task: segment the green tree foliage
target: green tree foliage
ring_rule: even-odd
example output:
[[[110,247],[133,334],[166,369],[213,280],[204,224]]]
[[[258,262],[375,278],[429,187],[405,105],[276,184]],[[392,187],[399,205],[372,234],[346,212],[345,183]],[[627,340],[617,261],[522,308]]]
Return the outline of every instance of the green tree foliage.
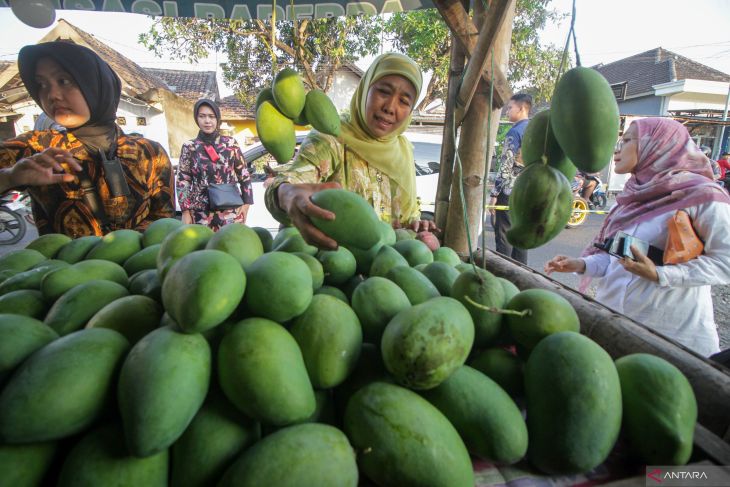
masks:
[[[272,76],[271,22],[258,20],[249,21],[162,17],[155,22],[149,32],[140,35],[140,42],[156,54],[183,60],[194,63],[208,56],[210,50],[225,53],[229,60],[221,65],[226,84],[232,88],[244,105],[252,107],[259,89],[270,85]],[[358,16],[311,20],[304,19],[295,23],[290,21],[276,21],[275,49],[278,67],[287,65],[299,70],[308,86],[326,91],[331,87],[335,73],[343,64],[377,52],[380,46],[382,26],[379,17]]]
[[[548,9],[549,0],[518,0],[512,34],[509,65],[507,75],[513,89],[526,91],[532,94],[537,102],[548,100],[551,96],[561,56],[561,49],[553,46],[542,46],[539,41],[539,31],[548,24],[560,21],[563,16]],[[417,108],[423,109],[434,100],[446,97],[448,77],[449,55],[451,46],[448,28],[436,9],[428,9],[396,14],[389,18],[385,25],[385,30],[397,49],[409,55],[420,64],[424,71],[430,71],[434,74],[427,88],[425,97]]]

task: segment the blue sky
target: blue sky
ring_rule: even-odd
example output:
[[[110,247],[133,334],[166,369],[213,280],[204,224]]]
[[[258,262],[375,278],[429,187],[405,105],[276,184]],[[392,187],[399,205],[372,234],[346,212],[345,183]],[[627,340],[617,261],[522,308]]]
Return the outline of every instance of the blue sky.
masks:
[[[609,62],[660,46],[730,74],[730,0],[610,0],[577,0],[576,32],[582,63],[586,65]],[[156,58],[137,42],[138,34],[147,31],[152,22],[150,18],[141,15],[70,11],[59,11],[58,16],[94,35],[100,40],[143,66],[172,69],[214,70],[226,58],[214,54],[195,67],[175,60]],[[24,25],[14,17],[9,8],[0,8],[0,30],[3,34],[3,41],[0,45],[0,59],[14,60],[19,49],[24,45],[37,42],[49,29],[35,29]],[[544,42],[563,46],[570,25],[567,19],[559,25],[550,25],[540,35]],[[561,12],[569,13],[573,0],[553,0],[551,7]],[[218,79],[223,96],[230,93]],[[366,68],[369,60],[363,60],[360,64]]]

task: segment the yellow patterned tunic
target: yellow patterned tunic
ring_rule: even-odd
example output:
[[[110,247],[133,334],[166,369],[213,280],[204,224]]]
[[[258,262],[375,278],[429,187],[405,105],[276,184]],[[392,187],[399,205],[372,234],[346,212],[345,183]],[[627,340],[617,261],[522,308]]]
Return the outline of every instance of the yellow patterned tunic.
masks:
[[[94,161],[84,145],[70,133],[51,131],[34,131],[22,134],[15,138],[0,142],[0,168],[10,168],[19,160],[40,152],[49,147],[55,147],[68,150],[79,162],[96,188],[102,202],[111,230],[122,229],[144,230],[152,221],[165,217],[174,217],[174,196],[172,168],[168,156],[160,144],[145,138],[122,134],[117,140],[118,145],[117,154],[130,190],[130,196],[112,197],[101,170],[101,164]],[[39,234],[62,233],[74,238],[89,235],[103,235],[102,224],[83,200],[81,187],[78,181],[42,186],[31,186],[26,188],[31,197],[33,213]]]
[[[268,209],[277,220],[286,224],[290,223],[287,216],[278,206],[276,200],[276,188],[283,183],[299,184],[308,183],[338,182],[344,188],[361,195],[371,204],[380,218],[389,223],[397,222],[404,225],[420,219],[420,212],[416,211],[410,214],[402,214],[401,207],[403,196],[399,186],[386,175],[368,164],[366,160],[347,148],[339,139],[329,135],[313,132],[307,137],[294,161],[280,170],[272,185],[266,191],[265,202]],[[404,161],[404,163],[413,165],[413,161]]]

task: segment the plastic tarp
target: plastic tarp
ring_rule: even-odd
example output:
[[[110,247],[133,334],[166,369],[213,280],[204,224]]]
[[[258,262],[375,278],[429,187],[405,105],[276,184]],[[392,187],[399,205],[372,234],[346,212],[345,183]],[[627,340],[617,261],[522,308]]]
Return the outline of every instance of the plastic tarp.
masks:
[[[57,10],[85,10],[111,12],[123,12],[159,16],[213,18],[226,18],[246,20],[255,19],[267,19],[271,17],[273,9],[273,2],[262,0],[213,0],[205,1],[183,0],[50,0]],[[414,10],[433,7],[431,0],[369,0],[365,1],[339,0],[318,1],[312,0],[296,0],[292,1],[282,0],[276,2],[276,20],[282,20],[296,18],[320,18],[362,14],[370,15]],[[0,7],[9,7],[9,0],[0,0]]]

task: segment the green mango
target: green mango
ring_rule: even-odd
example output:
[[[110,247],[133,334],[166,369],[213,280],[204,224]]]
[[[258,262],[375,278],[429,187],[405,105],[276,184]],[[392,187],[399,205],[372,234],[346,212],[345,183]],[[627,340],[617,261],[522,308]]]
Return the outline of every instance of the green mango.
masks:
[[[524,364],[522,360],[514,354],[507,351],[501,348],[490,348],[482,351],[469,360],[469,366],[481,372],[501,386],[511,397],[519,397],[524,395]]]
[[[454,266],[444,262],[432,262],[428,264],[421,264],[425,266],[421,271],[435,286],[441,295],[448,296],[451,294],[451,289],[455,280],[459,277],[460,273],[456,270]]]
[[[512,219],[512,226],[507,233],[507,239],[513,246],[524,249],[530,249],[538,247],[553,239],[563,230],[571,215],[573,195],[569,182],[558,170],[541,163],[534,163],[527,166],[516,179],[509,199],[510,215]]]
[[[58,445],[54,442],[46,442],[44,443],[37,443],[13,445],[0,445],[0,472],[4,472],[0,478],[0,487],[33,487],[42,485],[43,480],[53,461]]]
[[[314,193],[311,197],[312,203],[335,214],[335,220],[327,220],[317,217],[311,217],[312,222],[317,228],[340,244],[365,250],[369,249],[381,239],[381,226],[379,218],[370,204],[359,194],[343,189],[327,189]]]
[[[302,259],[308,267],[312,276],[312,282],[313,292],[320,288],[324,282],[324,270],[322,265],[318,259],[313,256],[303,252],[294,252],[293,254]]]
[[[16,273],[22,272],[30,269],[41,262],[47,259],[47,257],[37,250],[29,249],[18,249],[16,250],[12,250],[0,256],[0,271],[13,271]]]
[[[206,245],[206,249],[223,251],[234,257],[241,265],[245,269],[254,261],[264,253],[263,245],[257,233],[252,229],[243,224],[234,222],[234,223],[226,225],[213,235]]]
[[[378,485],[412,487],[474,487],[475,481],[471,459],[462,440],[454,427],[439,410],[417,394],[405,388],[382,382],[374,382],[363,387],[349,399],[344,418],[344,431],[358,453],[358,464],[361,471]]]
[[[124,262],[123,266],[129,277],[140,271],[150,269],[156,269],[157,258],[162,244],[155,244],[146,247],[132,255]]]
[[[313,387],[320,389],[329,389],[342,383],[352,371],[358,359],[362,342],[362,330],[357,316],[349,305],[334,297],[325,295],[315,295],[306,311],[294,321],[290,331],[300,347],[307,372]]]
[[[386,277],[390,270],[398,266],[409,266],[408,262],[405,257],[392,247],[393,246],[382,245],[373,259],[369,272],[370,276]]]
[[[54,258],[61,248],[73,240],[68,235],[54,233],[39,236],[28,244],[25,248],[39,251],[42,254],[48,259]]]
[[[108,260],[121,265],[129,258],[138,252],[142,249],[142,234],[136,230],[123,229],[113,231],[103,236],[101,240],[92,248],[89,251],[85,258],[92,259]]]
[[[565,155],[554,136],[549,122],[550,110],[546,109],[535,115],[530,121],[523,135],[521,149],[522,158],[526,165],[537,163],[545,163],[561,172],[571,182],[576,173],[576,169],[572,162]]]
[[[167,487],[169,454],[168,450],[164,450],[154,455],[144,458],[140,458],[130,455],[124,444],[124,437],[120,427],[112,424],[98,427],[87,434],[72,448],[65,460],[59,476],[58,487],[85,487],[119,485],[154,487]]]
[[[305,263],[297,256],[283,252],[272,251],[258,258],[247,270],[247,287],[244,299],[246,306],[254,315],[266,318],[283,323],[303,313],[309,305],[313,294],[311,273]]]
[[[62,336],[83,328],[90,319],[101,309],[108,304],[129,294],[128,290],[119,284],[111,281],[97,280],[92,280],[74,287],[59,298],[51,307],[45,317],[44,323]]]
[[[414,239],[408,239],[404,240],[398,241],[392,246],[407,259],[409,266],[414,267],[417,265],[425,263],[426,264],[433,262],[433,253],[424,242]]]
[[[380,339],[387,324],[399,312],[412,307],[409,299],[405,292],[394,282],[382,277],[374,276],[367,279],[354,290],[352,297],[352,307],[359,319],[364,336],[370,343],[380,343]]]
[[[70,266],[64,261],[51,259],[41,262],[34,267],[26,271],[21,272],[3,281],[0,285],[0,295],[13,291],[24,289],[35,290],[39,290],[43,277],[54,270]]]
[[[474,336],[474,324],[468,311],[459,301],[448,297],[437,297],[399,312],[388,324],[384,331],[381,343],[383,359],[387,369],[395,378],[398,383],[413,389],[423,390],[435,387],[445,380],[458,368],[463,365],[472,347]]]
[[[83,260],[90,250],[101,241],[102,237],[98,236],[83,236],[75,239],[63,246],[57,253],[56,258],[67,262],[70,264],[74,264]]]
[[[160,303],[162,302],[161,293],[162,286],[159,277],[158,271],[154,269],[147,270],[141,271],[132,276],[129,281],[129,289],[131,294],[146,296]]]
[[[42,279],[40,288],[44,298],[50,303],[55,301],[72,288],[93,280],[100,280],[111,281],[126,287],[128,284],[128,278],[126,272],[119,264],[106,260],[91,259],[79,262],[68,267],[63,267],[48,273]]]
[[[673,365],[660,357],[643,353],[622,356],[615,363],[620,381],[623,407],[623,428],[631,449],[641,462],[650,465],[684,465],[689,461],[693,448],[693,438],[697,420],[698,408],[692,386],[682,372]]]
[[[322,265],[324,273],[324,282],[329,285],[334,286],[339,286],[355,275],[357,268],[357,262],[353,253],[343,246],[339,246],[337,250],[320,250],[317,255],[317,258]]]
[[[285,164],[293,158],[295,150],[296,142],[294,127],[292,120],[280,112],[274,104],[270,101],[263,101],[256,111],[256,126],[257,132],[262,144],[277,161],[280,164]]]
[[[328,96],[323,91],[315,89],[308,92],[305,99],[304,112],[307,121],[318,131],[327,134],[337,137],[340,135],[340,118],[336,108]]]
[[[211,351],[207,341],[199,334],[183,334],[166,327],[151,331],[132,348],[122,366],[118,386],[118,403],[128,449],[134,456],[143,458],[154,455],[167,449],[182,435],[199,410],[208,392],[211,374]]]
[[[102,307],[87,321],[86,328],[107,328],[115,330],[124,335],[131,344],[135,344],[144,336],[159,327],[163,311],[161,305],[153,299],[145,296],[132,295],[119,298]]]
[[[572,332],[560,332],[551,335],[540,341],[532,351],[525,367],[525,388],[527,404],[527,423],[529,435],[528,457],[531,463],[540,470],[551,475],[562,475],[584,473],[603,463],[613,448],[621,429],[622,399],[619,377],[611,357],[597,344],[585,336]]]
[[[394,282],[404,291],[412,305],[420,304],[432,299],[440,296],[439,290],[423,273],[409,266],[395,266],[386,273],[386,278]]]
[[[255,231],[261,242],[264,253],[271,251],[273,242],[273,238],[271,234],[268,229],[261,227],[253,227],[252,229]]]
[[[161,244],[167,236],[174,230],[183,225],[182,221],[175,218],[162,218],[157,220],[156,220],[149,225],[143,233],[142,238],[142,243],[143,247],[147,247],[158,244]]]
[[[15,372],[0,394],[0,442],[15,443],[31,443],[60,439],[83,431],[101,416],[111,396],[119,368],[129,347],[127,340],[113,329],[89,329],[79,331],[53,341],[28,357]]]
[[[185,224],[173,229],[163,241],[157,259],[157,269],[160,276],[160,280],[163,281],[173,264],[182,257],[196,250],[203,249],[214,234],[213,230],[204,225],[194,224]]]
[[[614,93],[605,77],[597,71],[588,67],[576,67],[563,74],[556,85],[551,104],[550,125],[557,141],[567,157],[572,161],[575,166],[585,172],[598,172],[610,163],[619,133],[620,118],[619,110]]]
[[[510,314],[505,317],[513,338],[521,345],[529,350],[533,348],[543,339],[553,333],[568,331],[578,333],[580,329],[580,320],[575,310],[567,300],[555,292],[544,289],[533,288],[523,291],[514,296],[506,305],[507,309],[515,311],[531,310],[529,314],[522,316]]]
[[[296,341],[284,327],[270,320],[261,318],[251,318],[232,325],[221,341],[218,351],[218,373],[220,385],[227,398],[242,412],[251,418],[277,426],[282,426],[302,421],[311,416],[315,410],[315,396],[300,349]]]
[[[234,408],[225,398],[213,393],[206,402],[200,409],[185,432],[172,447],[172,458],[170,484],[179,487],[205,487],[215,485],[239,454],[261,438],[261,424],[248,418]]]
[[[433,251],[433,260],[437,262],[444,262],[449,264],[455,267],[462,263],[462,262],[457,253],[451,248],[443,246]]]
[[[302,80],[298,73],[294,70],[290,68],[285,68],[278,72],[273,81],[272,86],[272,95],[278,109],[287,117],[292,120],[298,117],[304,108],[306,99],[306,94]],[[267,102],[262,102],[262,106]]]
[[[22,290],[12,291],[0,296],[0,313],[21,315],[32,318],[42,320],[45,316],[48,310],[48,305],[44,299],[42,293],[36,290],[28,290],[24,289]]]
[[[269,435],[243,452],[218,483],[218,487],[253,487],[268,486],[289,487],[313,486],[322,487],[358,487],[358,471],[355,453],[346,436],[339,430],[329,425],[314,423],[308,423],[284,428]]]
[[[219,250],[199,250],[183,256],[170,269],[162,285],[162,302],[166,310],[185,333],[198,333],[218,325],[227,319],[235,310],[240,302],[246,288],[246,276],[239,262],[229,254]]]
[[[467,366],[463,366],[458,369],[445,381],[435,388],[420,392],[422,396],[441,411],[457,430],[470,453],[478,457],[500,465],[515,463],[525,456],[528,446],[528,430],[520,410],[507,393],[494,381],[477,370]]]
[[[10,314],[0,314],[0,386],[4,379],[32,353],[58,338],[58,334],[39,320],[26,316]]]
[[[505,303],[503,286],[499,282],[497,277],[482,268],[469,266],[453,282],[450,295],[464,305],[469,312],[474,322],[475,330],[475,344],[477,348],[488,346],[496,341],[503,324],[503,318],[501,314],[485,310],[472,304],[467,298],[480,305],[489,308],[501,308]]]

